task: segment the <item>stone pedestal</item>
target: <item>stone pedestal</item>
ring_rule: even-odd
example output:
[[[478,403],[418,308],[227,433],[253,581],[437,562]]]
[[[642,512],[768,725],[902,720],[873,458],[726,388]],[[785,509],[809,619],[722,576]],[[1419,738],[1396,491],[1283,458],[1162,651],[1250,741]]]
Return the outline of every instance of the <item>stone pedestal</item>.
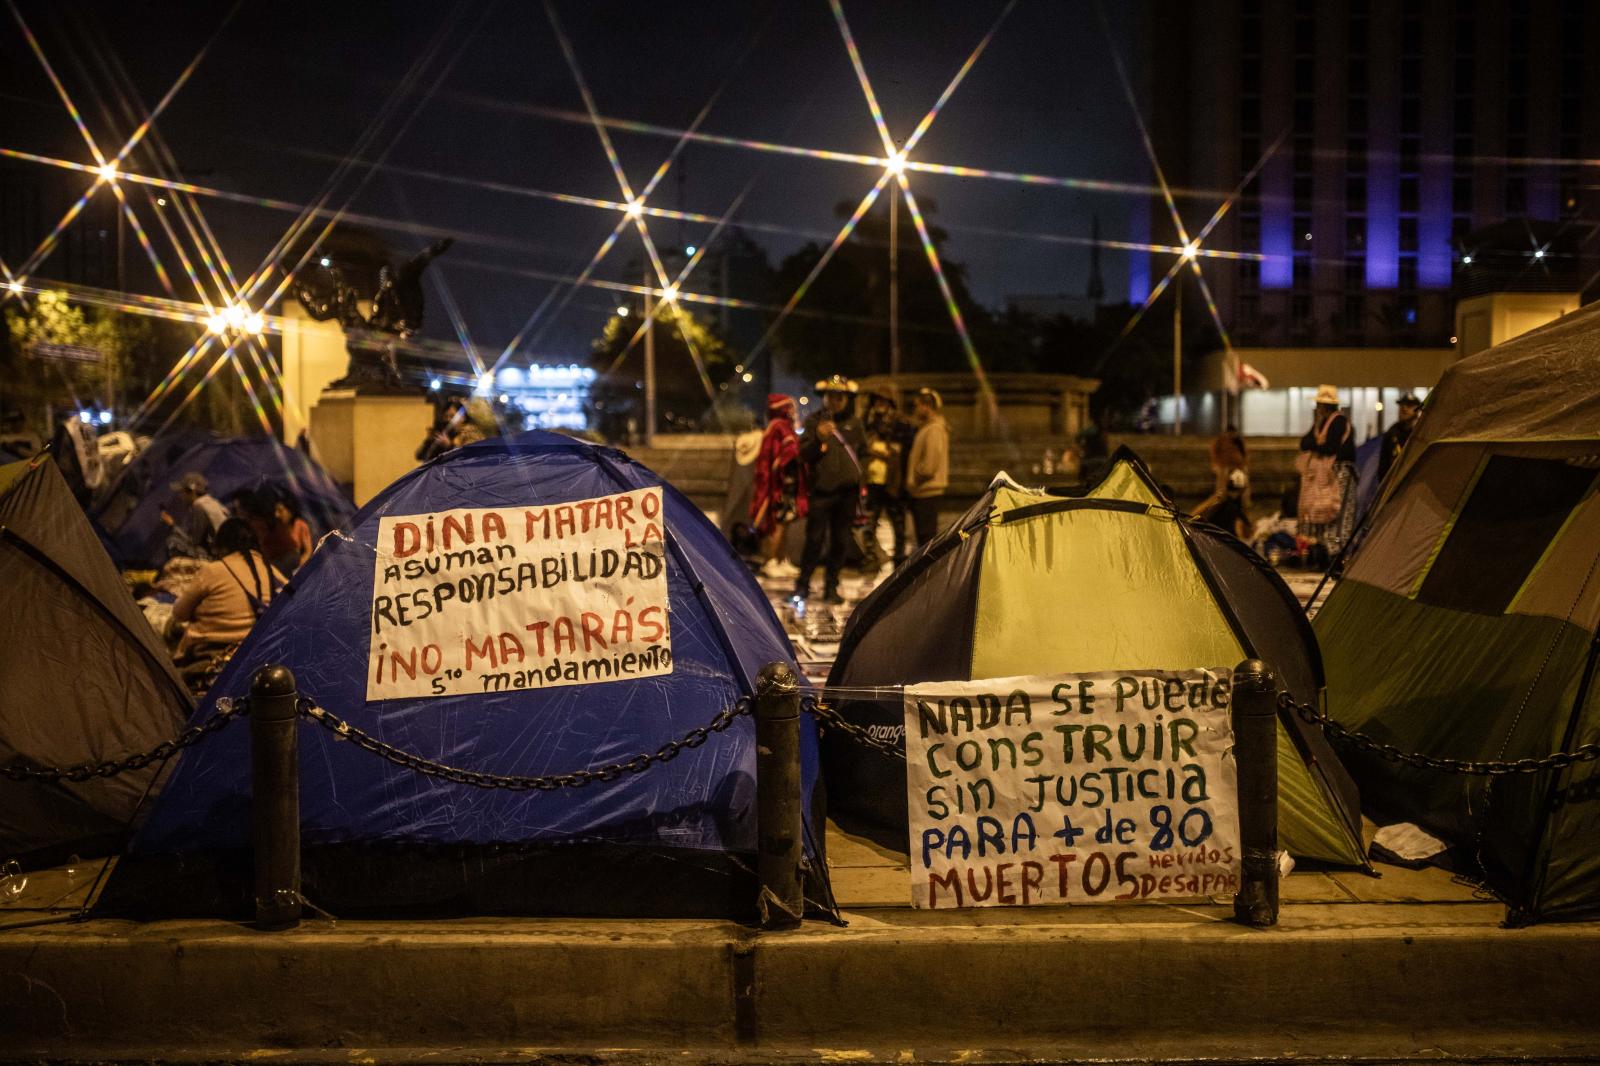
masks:
[[[433,423],[433,406],[421,396],[393,395],[359,395],[354,389],[325,390],[311,412],[311,433],[317,457],[333,479],[347,488],[360,507],[402,474],[417,466],[414,453]]]

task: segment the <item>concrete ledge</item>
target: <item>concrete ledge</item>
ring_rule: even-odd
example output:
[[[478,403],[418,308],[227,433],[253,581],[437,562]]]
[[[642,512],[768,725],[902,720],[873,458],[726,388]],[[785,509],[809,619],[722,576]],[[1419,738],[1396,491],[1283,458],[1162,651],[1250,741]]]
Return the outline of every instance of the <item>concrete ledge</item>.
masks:
[[[1401,906],[1336,902],[1287,906],[1279,929],[1252,932],[1227,922],[1225,908],[1203,905],[931,914],[888,908],[850,913],[848,929],[815,924],[784,934],[760,934],[725,922],[505,920],[307,923],[298,930],[270,934],[220,922],[94,922],[0,932],[0,1023],[7,1059],[268,1058],[348,1059],[379,1049],[408,1049],[453,1062],[470,1047],[552,1056],[649,1055],[680,1048],[694,1058],[823,1057],[868,1061],[1037,1059],[1045,1048],[1061,1060],[1371,1055],[1392,1058],[1504,1055],[1554,1059],[1599,1055],[1600,925],[1500,929],[1498,908],[1474,903]]]

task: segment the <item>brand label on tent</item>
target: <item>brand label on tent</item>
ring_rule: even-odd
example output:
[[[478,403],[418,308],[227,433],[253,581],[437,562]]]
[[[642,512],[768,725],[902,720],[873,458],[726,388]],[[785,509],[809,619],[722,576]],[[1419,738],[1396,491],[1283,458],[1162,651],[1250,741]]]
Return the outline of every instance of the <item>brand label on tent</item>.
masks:
[[[381,518],[376,556],[367,700],[496,692],[662,675],[672,671],[661,489],[649,488],[591,499],[540,506],[458,510]]]
[[[1239,831],[1230,721],[1231,671],[1193,670],[1177,672],[1146,671],[929,683],[906,687],[904,697],[912,900],[915,907],[932,909],[1193,897],[1232,894],[1239,889]]]

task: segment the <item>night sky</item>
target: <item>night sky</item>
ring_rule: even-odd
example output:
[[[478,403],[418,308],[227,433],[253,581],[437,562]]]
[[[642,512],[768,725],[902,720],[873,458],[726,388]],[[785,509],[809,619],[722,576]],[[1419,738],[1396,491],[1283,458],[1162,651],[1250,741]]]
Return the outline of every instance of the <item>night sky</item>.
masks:
[[[210,50],[157,125],[186,174],[198,184],[303,203],[313,199],[391,101],[395,106],[363,157],[461,180],[438,181],[399,169],[355,170],[335,186],[331,202],[365,214],[452,231],[458,244],[432,271],[428,336],[455,335],[437,286],[446,287],[473,342],[498,346],[512,337],[551,287],[515,270],[576,274],[615,225],[617,213],[481,188],[482,182],[622,200],[542,3],[524,2],[353,4],[243,1],[224,27],[225,4],[24,2],[21,10],[107,151],[116,146],[101,116],[111,87],[101,49],[112,49],[148,107],[210,39]],[[682,129],[719,92],[701,128],[706,133],[874,155],[883,153],[826,0],[764,2],[565,3],[556,8],[602,115]],[[1084,178],[1147,180],[1138,137],[1093,3],[1021,0],[915,153],[919,160]],[[913,173],[913,189],[938,205],[934,221],[951,232],[946,254],[967,265],[974,295],[996,307],[1010,294],[1083,293],[1089,256],[1085,247],[977,232],[981,228],[1086,237],[1096,214],[1108,239],[1127,235],[1129,216],[1149,203],[1141,197]],[[749,229],[775,264],[807,239],[828,239],[840,224],[836,204],[861,197],[878,174],[863,166],[691,143],[651,198],[650,204],[720,215],[748,184],[738,221],[785,230]],[[855,2],[845,8],[894,136],[904,138],[1004,8],[989,0]],[[0,144],[88,162],[85,149],[7,11],[0,41]],[[255,266],[293,214],[204,199],[202,206],[236,264]],[[578,293],[531,354],[550,362],[577,358],[617,299],[588,288]],[[629,181],[641,187],[674,146],[671,136],[611,131]],[[641,263],[639,241],[629,232],[595,275],[620,281]],[[651,233],[663,245],[698,242],[708,226],[652,218]],[[1125,257],[1112,251],[1103,258],[1108,297],[1125,293]],[[1107,5],[1112,35],[1126,56],[1132,22],[1126,5]],[[421,250],[430,237],[383,230],[398,251]],[[85,177],[41,167],[46,181],[84,184]],[[431,44],[437,56],[408,82],[407,75]]]

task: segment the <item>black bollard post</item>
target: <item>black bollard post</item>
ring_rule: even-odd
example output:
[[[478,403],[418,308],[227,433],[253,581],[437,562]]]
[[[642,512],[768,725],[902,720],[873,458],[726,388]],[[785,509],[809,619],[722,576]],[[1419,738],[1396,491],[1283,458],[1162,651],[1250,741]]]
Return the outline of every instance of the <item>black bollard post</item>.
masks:
[[[757,902],[760,924],[764,928],[789,928],[799,924],[803,914],[803,886],[800,870],[803,835],[802,831],[799,735],[801,711],[798,681],[790,668],[779,661],[764,666],[759,676],[754,706],[757,730],[757,785],[759,897]]]
[[[1235,920],[1247,925],[1264,927],[1276,924],[1279,910],[1279,882],[1277,860],[1278,773],[1277,768],[1277,679],[1269,667],[1259,660],[1246,660],[1235,667],[1232,684],[1231,722],[1233,730],[1242,854],[1241,888],[1234,900]]]
[[[253,848],[256,925],[263,929],[286,929],[298,925],[302,909],[297,737],[297,690],[293,674],[284,666],[265,666],[253,676],[250,692]]]

